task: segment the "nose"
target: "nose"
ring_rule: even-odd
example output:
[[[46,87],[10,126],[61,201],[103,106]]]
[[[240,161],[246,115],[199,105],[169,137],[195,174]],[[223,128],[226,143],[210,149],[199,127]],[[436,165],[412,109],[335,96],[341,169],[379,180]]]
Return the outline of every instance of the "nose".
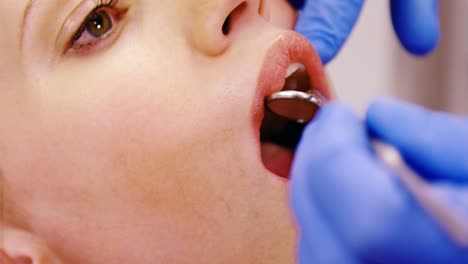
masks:
[[[240,33],[243,28],[251,26],[261,20],[263,21],[268,20],[268,9],[263,0],[198,0],[193,9],[193,23],[191,26],[191,41],[195,49],[209,56],[216,56],[224,52],[232,43],[235,35]]]

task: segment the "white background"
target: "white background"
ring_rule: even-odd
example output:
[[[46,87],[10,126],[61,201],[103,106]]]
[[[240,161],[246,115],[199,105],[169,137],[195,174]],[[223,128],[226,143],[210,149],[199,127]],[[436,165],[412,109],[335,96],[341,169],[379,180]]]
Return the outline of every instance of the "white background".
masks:
[[[373,98],[381,96],[390,96],[414,102],[436,109],[440,109],[463,114],[468,114],[468,1],[463,0],[441,1],[442,39],[436,52],[424,58],[416,58],[406,53],[400,45],[393,31],[390,18],[389,1],[367,1],[362,14],[353,33],[338,57],[326,67],[339,98],[351,105],[359,112],[363,112]]]

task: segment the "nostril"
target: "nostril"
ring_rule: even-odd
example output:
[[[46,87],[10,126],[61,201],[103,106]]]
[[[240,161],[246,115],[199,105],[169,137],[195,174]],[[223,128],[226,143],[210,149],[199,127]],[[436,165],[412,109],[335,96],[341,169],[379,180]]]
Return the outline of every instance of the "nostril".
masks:
[[[227,17],[224,22],[222,28],[223,35],[227,35],[232,31],[233,27],[233,16],[239,16],[244,10],[247,6],[247,2],[244,1],[235,8],[232,11]]]
[[[223,26],[222,27],[222,31],[224,35],[228,35],[230,31],[231,23],[231,13],[226,19],[224,22]]]

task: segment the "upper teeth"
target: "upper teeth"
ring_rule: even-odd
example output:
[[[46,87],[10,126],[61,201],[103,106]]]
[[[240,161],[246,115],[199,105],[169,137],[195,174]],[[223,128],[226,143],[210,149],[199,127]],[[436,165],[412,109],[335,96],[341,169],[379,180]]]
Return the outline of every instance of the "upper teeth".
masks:
[[[305,70],[305,66],[303,64],[295,62],[295,63],[290,64],[287,70],[285,78],[287,78],[289,77],[293,74],[299,70]]]

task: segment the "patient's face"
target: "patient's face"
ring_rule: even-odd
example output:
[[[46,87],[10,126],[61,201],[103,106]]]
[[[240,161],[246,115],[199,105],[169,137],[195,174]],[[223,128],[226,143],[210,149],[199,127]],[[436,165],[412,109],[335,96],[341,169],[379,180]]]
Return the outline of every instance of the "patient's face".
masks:
[[[271,173],[262,163],[259,139],[259,106],[262,102],[259,90],[260,76],[270,47],[294,24],[295,14],[285,0],[245,1],[223,0],[179,0],[175,1],[147,0],[34,0],[23,25],[27,0],[1,0],[0,17],[3,32],[0,42],[0,102],[2,106],[0,134],[0,167],[8,187],[6,194],[14,204],[12,221],[38,235],[67,263],[294,263],[295,234],[288,205],[286,180]]]

